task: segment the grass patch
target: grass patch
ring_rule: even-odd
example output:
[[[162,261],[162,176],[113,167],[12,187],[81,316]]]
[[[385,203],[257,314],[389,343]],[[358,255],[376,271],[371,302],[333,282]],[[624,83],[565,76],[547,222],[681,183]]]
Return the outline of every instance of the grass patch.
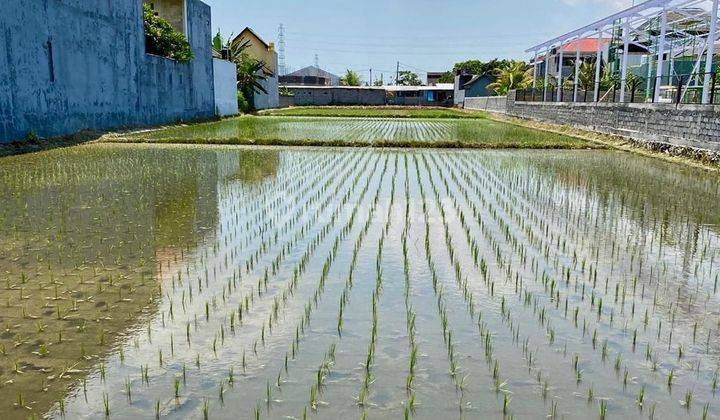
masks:
[[[309,117],[305,118],[244,116],[216,122],[171,127],[159,130],[133,133],[125,135],[105,136],[104,142],[216,144],[304,146],[397,147],[472,148],[557,148],[561,149],[604,148],[599,144],[560,134],[537,130],[488,119],[373,119]]]
[[[261,112],[261,115],[276,116],[315,117],[365,118],[413,118],[474,119],[485,118],[486,114],[484,112],[463,110],[451,108],[429,107],[371,107],[349,106],[347,107],[298,107],[270,110]]]

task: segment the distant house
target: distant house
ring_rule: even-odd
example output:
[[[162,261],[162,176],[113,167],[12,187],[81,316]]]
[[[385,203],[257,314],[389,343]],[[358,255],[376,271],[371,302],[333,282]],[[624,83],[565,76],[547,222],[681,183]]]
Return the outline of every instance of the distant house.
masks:
[[[464,91],[464,97],[475,97],[490,96],[495,93],[488,89],[488,85],[492,83],[496,80],[496,76],[489,74],[485,74],[481,75],[473,75],[471,79],[466,82],[461,86]]]
[[[314,66],[309,66],[304,68],[280,77],[280,85],[305,86],[339,86],[340,82],[339,81],[340,77]]]
[[[264,63],[264,68],[262,72],[265,79],[259,82],[267,92],[255,92],[253,100],[255,109],[262,109],[275,108],[279,107],[279,80],[277,72],[278,66],[278,56],[273,43],[267,43],[256,33],[251,28],[247,27],[232,41],[234,45],[241,45],[249,41],[249,43],[245,51],[249,56]]]
[[[404,86],[398,85],[384,86],[388,97],[387,101],[389,105],[424,106],[453,106],[453,84],[449,83],[439,83],[434,86]]]
[[[563,61],[563,77],[568,76],[574,73],[574,63],[578,50],[580,55],[580,62],[590,61],[594,62],[597,56],[598,45],[600,49],[603,62],[607,62],[611,42],[611,38],[598,38],[591,37],[570,41],[562,47]],[[548,58],[552,64],[548,71],[549,76],[556,77],[558,73],[558,67],[557,63],[561,50],[558,48],[554,48],[549,51]],[[546,58],[544,55],[537,58],[537,69],[536,78],[543,78],[545,71],[545,64]]]

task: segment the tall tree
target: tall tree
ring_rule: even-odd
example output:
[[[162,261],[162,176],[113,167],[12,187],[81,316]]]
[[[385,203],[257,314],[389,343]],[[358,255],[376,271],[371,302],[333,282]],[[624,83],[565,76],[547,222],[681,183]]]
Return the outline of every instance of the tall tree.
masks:
[[[400,71],[399,74],[398,84],[404,86],[421,86],[422,83],[419,77],[416,73],[409,71]]]

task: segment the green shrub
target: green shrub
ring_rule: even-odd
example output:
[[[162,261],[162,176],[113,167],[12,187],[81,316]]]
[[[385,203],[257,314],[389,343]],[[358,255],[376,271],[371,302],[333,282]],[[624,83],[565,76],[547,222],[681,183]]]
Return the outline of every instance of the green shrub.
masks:
[[[187,39],[184,34],[175,30],[167,20],[157,16],[148,4],[143,4],[143,8],[144,24],[146,40],[146,51],[149,53],[162,56],[176,60],[181,63],[187,63],[193,59],[194,55]]]
[[[239,107],[240,112],[245,113],[249,113],[253,110],[250,104],[245,97],[245,96],[242,91],[238,90],[237,93],[238,109]]]

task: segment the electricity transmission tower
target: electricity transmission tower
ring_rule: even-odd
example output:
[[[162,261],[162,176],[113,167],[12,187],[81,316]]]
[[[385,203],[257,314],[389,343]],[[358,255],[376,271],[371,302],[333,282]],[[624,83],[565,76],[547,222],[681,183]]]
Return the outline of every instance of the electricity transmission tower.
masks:
[[[278,47],[279,49],[278,54],[278,58],[279,76],[285,76],[287,73],[285,51],[286,46],[285,41],[285,29],[283,24],[281,23],[278,30]]]

